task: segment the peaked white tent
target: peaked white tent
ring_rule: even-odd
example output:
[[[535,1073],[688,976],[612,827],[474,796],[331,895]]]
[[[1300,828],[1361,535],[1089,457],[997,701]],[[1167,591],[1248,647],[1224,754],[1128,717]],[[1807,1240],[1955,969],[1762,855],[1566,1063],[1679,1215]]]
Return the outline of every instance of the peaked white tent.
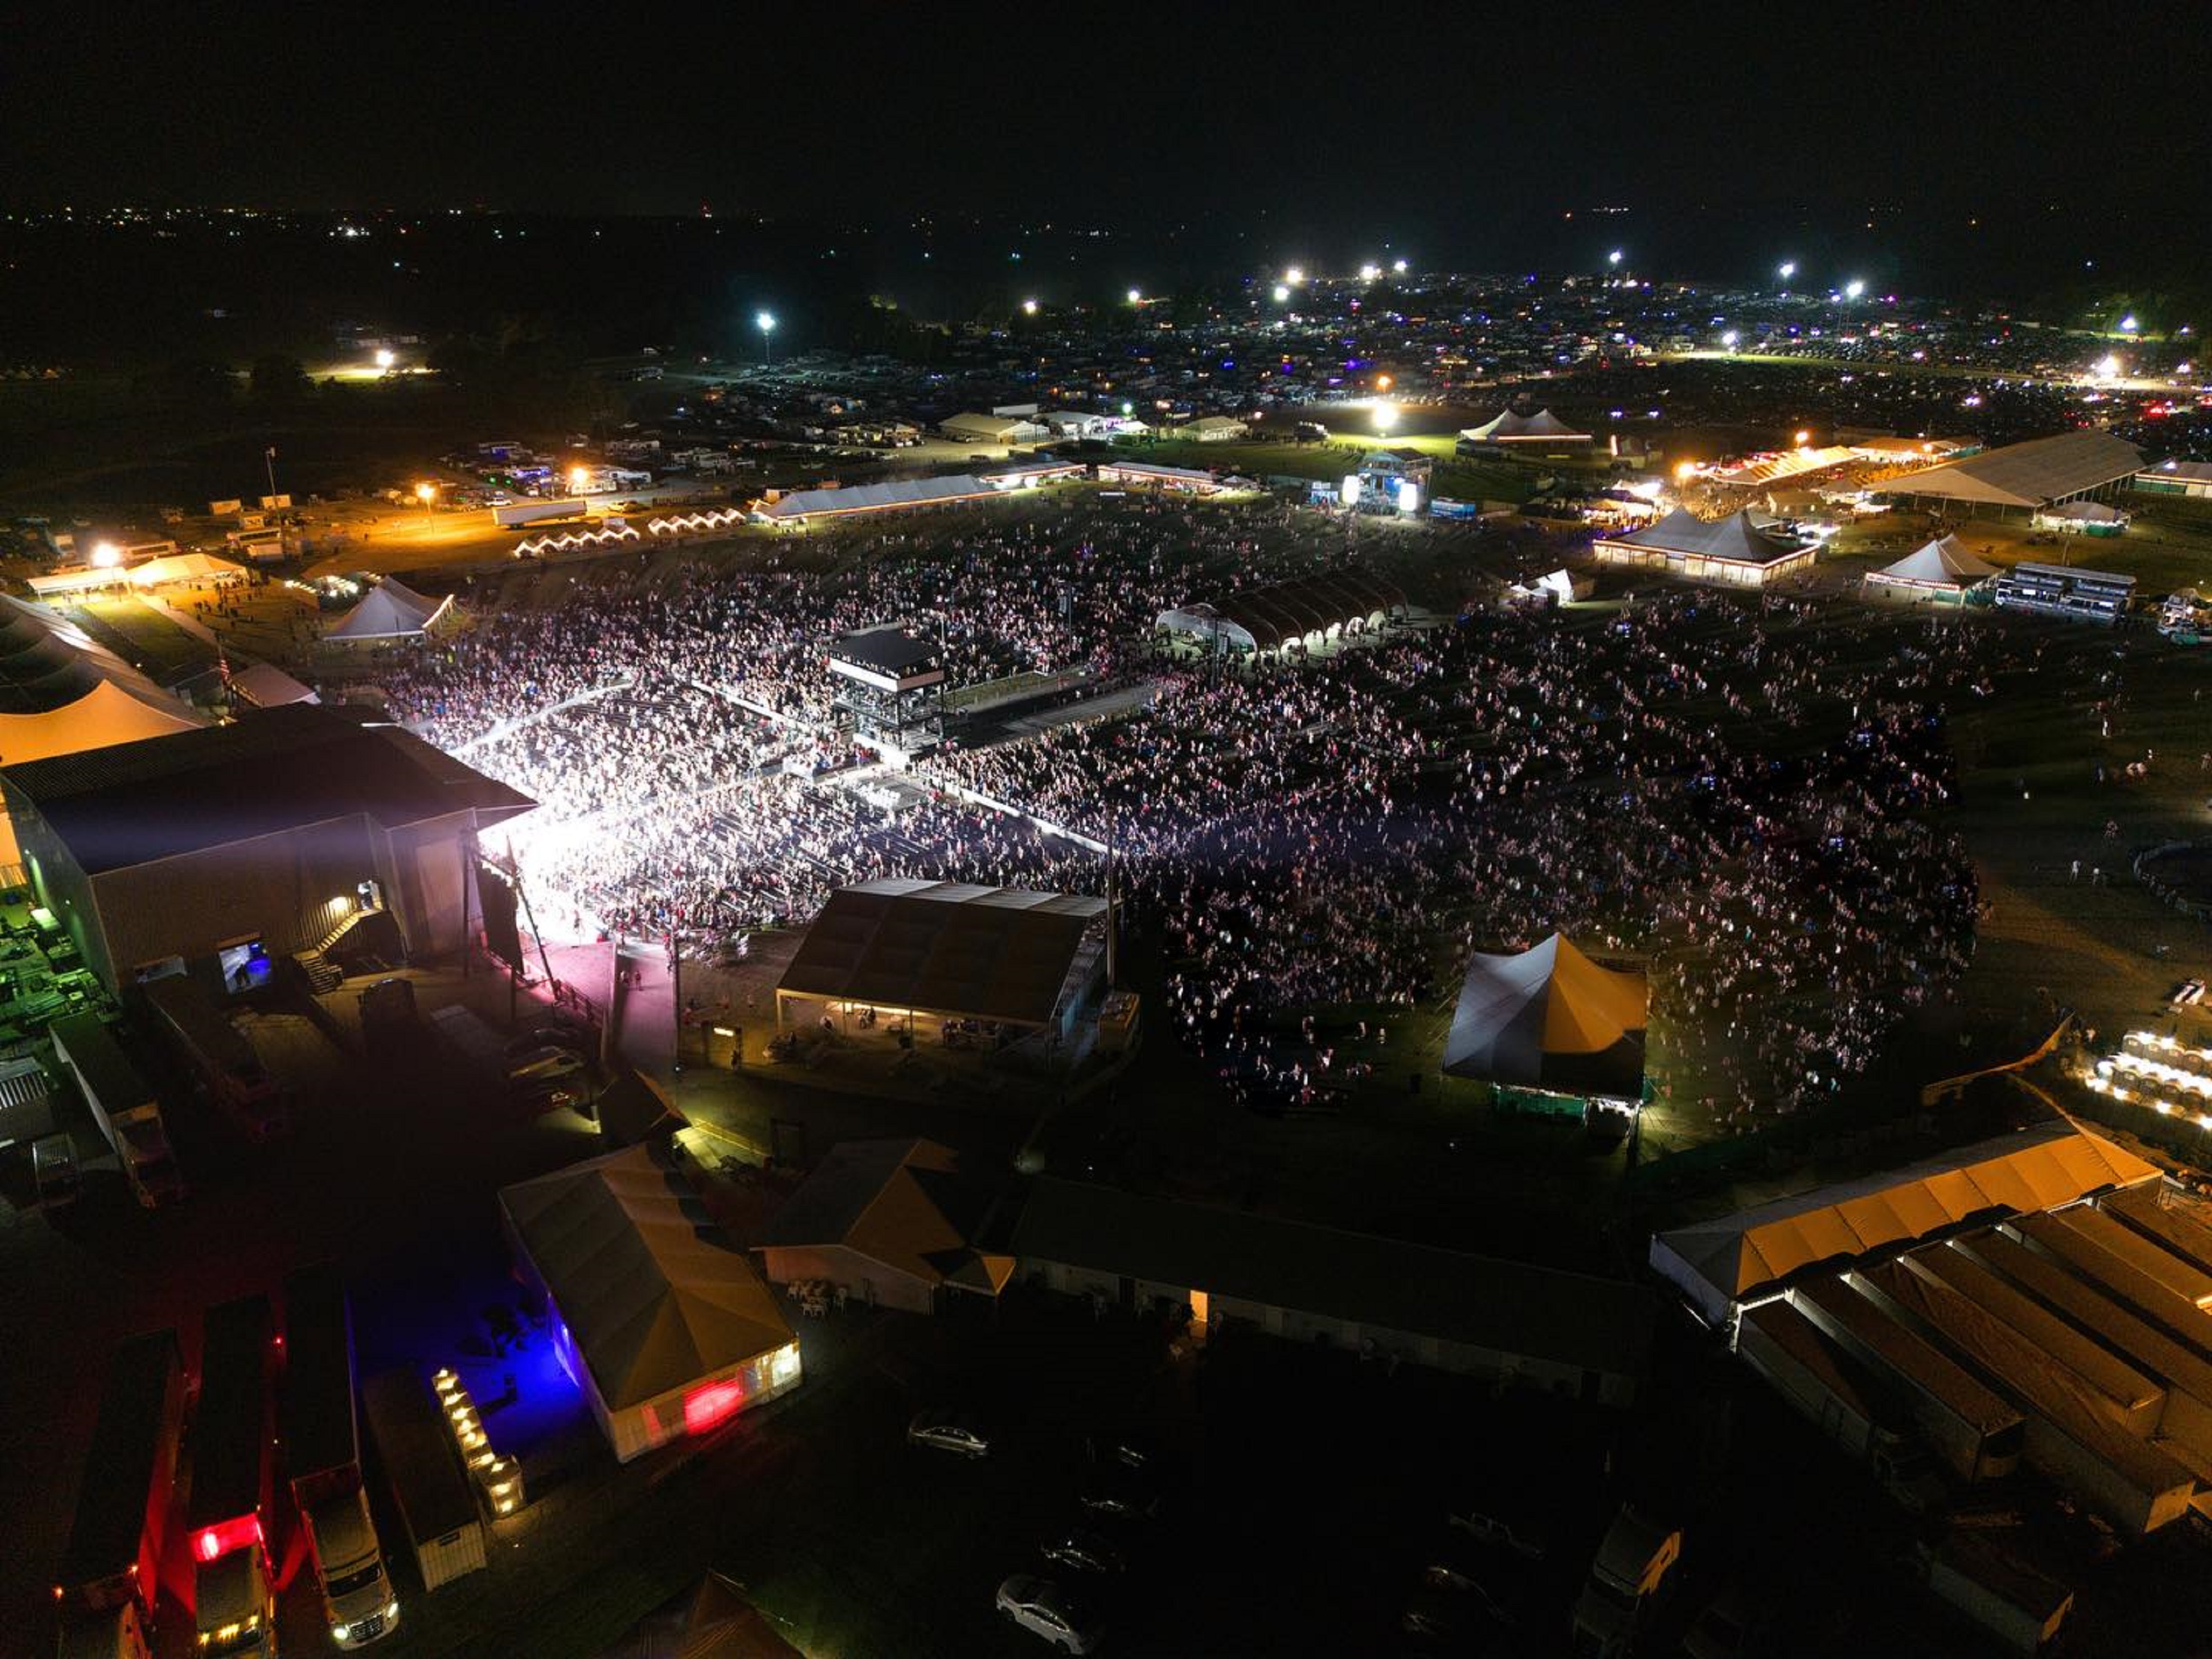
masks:
[[[386,577],[325,634],[325,640],[356,643],[377,642],[422,638],[446,620],[453,610],[452,598],[434,600],[409,588],[393,578]]]
[[[1954,535],[1948,534],[1927,544],[1888,567],[1869,574],[1865,580],[1868,584],[1960,594],[1997,573],[1996,568],[1963,546]]]
[[[1587,443],[1592,441],[1592,434],[1574,429],[1546,408],[1525,416],[1508,407],[1489,420],[1460,433],[1461,441],[1470,443]]]
[[[317,692],[272,664],[256,661],[233,672],[229,688],[233,698],[265,709],[295,702],[319,702]]]
[[[1445,1043],[1443,1068],[1447,1074],[1567,1094],[1640,1099],[1649,986],[1644,975],[1602,969],[1557,933],[1526,951],[1507,954],[1478,953],[1469,966]]]
[[[681,1436],[705,1432],[733,1414],[795,1385],[801,1376],[799,1346],[772,1292],[752,1269],[744,1251],[710,1218],[687,1177],[662,1145],[642,1145],[505,1188],[499,1194],[502,1222],[520,1268],[544,1291],[553,1313],[556,1353],[586,1394],[619,1460],[626,1462]]]

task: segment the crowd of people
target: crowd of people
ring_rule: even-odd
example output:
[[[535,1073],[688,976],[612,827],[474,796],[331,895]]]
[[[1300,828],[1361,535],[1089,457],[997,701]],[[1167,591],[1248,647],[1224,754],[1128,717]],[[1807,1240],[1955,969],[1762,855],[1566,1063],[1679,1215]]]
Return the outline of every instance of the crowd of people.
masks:
[[[1158,956],[1168,1025],[1254,1103],[1313,1099],[1382,1059],[1411,1014],[1447,1012],[1470,951],[1525,946],[1559,929],[1598,957],[1650,964],[1658,1091],[1732,1123],[1819,1103],[1873,1064],[1903,1017],[1955,980],[1971,953],[1975,885],[1960,846],[1929,817],[1951,786],[1937,709],[2000,672],[2004,635],[1935,624],[1905,647],[1798,599],[1681,592],[1576,618],[1485,609],[1306,663],[1165,665],[1152,656],[1152,617],[1206,591],[1305,569],[1342,552],[1279,507],[1232,512],[1135,501],[1121,507],[866,536],[827,568],[753,569],[694,560],[667,581],[627,576],[590,594],[490,609],[475,630],[428,653],[389,687],[392,706],[428,735],[543,803],[519,835],[525,874],[575,927],[678,936],[708,951],[752,928],[803,922],[835,886],[890,873],[1099,892],[1112,882],[1128,939]],[[1113,714],[944,748],[918,766],[896,816],[824,776],[866,756],[832,726],[825,645],[839,633],[892,619],[939,630],[955,684],[1073,666],[1150,686]],[[1072,830],[1109,852],[1033,831],[1029,818]]]

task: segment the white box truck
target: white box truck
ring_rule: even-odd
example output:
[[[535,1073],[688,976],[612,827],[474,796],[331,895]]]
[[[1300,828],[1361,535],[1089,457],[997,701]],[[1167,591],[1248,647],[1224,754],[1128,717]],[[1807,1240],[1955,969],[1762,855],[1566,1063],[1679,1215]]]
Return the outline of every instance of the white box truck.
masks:
[[[425,1589],[433,1589],[487,1565],[484,1526],[477,1499],[450,1431],[425,1380],[412,1370],[395,1370],[369,1378],[362,1389],[362,1401],[371,1435]]]
[[[330,1637],[341,1648],[356,1648],[387,1634],[397,1626],[400,1612],[369,1511],[362,1474],[355,1391],[355,1362],[349,1304],[337,1267],[325,1262],[295,1271],[285,1279],[285,1370],[283,1390],[282,1435],[287,1474],[309,1546],[310,1562]]]
[[[491,508],[495,526],[503,528],[519,528],[532,525],[582,518],[587,514],[587,503],[577,498],[521,500]]]

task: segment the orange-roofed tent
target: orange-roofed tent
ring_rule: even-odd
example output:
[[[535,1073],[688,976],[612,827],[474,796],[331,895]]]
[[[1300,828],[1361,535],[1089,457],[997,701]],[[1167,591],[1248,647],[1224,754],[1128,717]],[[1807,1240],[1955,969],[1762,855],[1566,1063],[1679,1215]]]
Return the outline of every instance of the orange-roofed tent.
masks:
[[[1446,1042],[1443,1069],[1450,1075],[1566,1093],[1638,1099],[1641,1097],[1649,986],[1644,975],[1601,968],[1556,933],[1525,952],[1476,955],[1469,966]]]

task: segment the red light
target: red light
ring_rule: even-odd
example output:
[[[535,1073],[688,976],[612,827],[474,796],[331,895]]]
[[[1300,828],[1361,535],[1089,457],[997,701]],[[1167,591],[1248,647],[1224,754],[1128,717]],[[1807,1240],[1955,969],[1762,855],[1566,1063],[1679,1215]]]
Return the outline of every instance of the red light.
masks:
[[[684,1400],[684,1425],[687,1434],[702,1434],[732,1416],[744,1404],[744,1393],[742,1382],[732,1379],[706,1384],[686,1394]]]
[[[250,1514],[198,1530],[192,1538],[192,1553],[201,1564],[211,1563],[234,1550],[264,1541],[258,1514]]]

